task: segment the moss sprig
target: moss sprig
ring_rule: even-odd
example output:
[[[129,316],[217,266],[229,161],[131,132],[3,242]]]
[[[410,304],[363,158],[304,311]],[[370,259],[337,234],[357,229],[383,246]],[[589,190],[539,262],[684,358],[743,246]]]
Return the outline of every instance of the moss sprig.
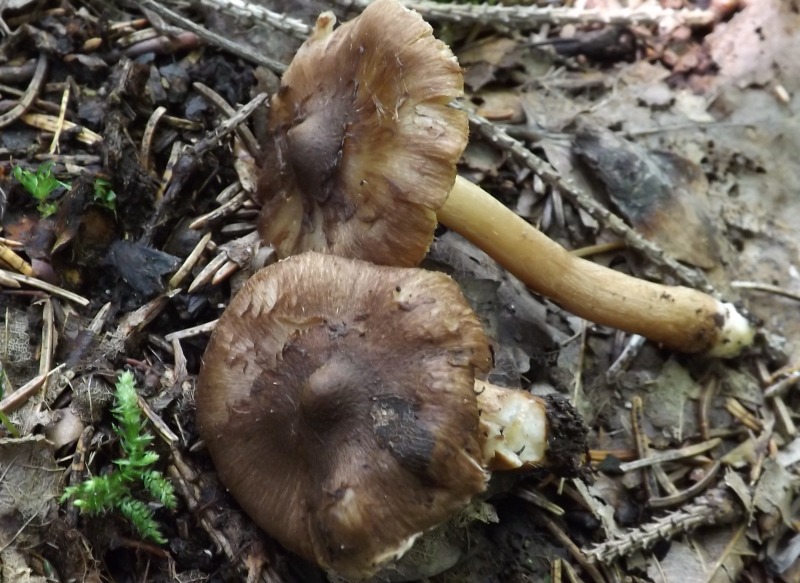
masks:
[[[172,485],[160,471],[150,468],[160,458],[156,452],[147,450],[154,437],[144,429],[144,419],[138,403],[133,374],[127,371],[120,374],[116,383],[115,404],[112,413],[117,422],[113,427],[119,439],[124,456],[114,461],[116,468],[107,474],[90,478],[79,484],[66,488],[61,498],[62,502],[73,498],[73,504],[88,514],[96,514],[117,509],[130,523],[142,537],[162,544],[167,543],[154,517],[153,509],[133,494],[137,490],[145,492],[155,501],[165,507],[172,509],[176,507],[176,499]]]

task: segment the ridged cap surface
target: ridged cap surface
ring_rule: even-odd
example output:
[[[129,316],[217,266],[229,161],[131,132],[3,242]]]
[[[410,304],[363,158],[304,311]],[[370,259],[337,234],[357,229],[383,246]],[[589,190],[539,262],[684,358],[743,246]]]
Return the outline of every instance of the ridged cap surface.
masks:
[[[446,520],[485,488],[474,379],[490,367],[490,350],[479,321],[449,276],[417,269],[384,267],[317,253],[307,253],[279,262],[256,273],[233,299],[219,321],[206,350],[198,382],[197,407],[199,427],[224,485],[259,526],[290,550],[350,578],[363,578],[408,549],[418,534]]]

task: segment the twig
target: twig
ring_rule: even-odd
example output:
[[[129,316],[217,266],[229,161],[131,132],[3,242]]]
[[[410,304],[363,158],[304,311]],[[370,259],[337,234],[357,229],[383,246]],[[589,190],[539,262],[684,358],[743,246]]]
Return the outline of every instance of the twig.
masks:
[[[36,405],[36,411],[39,412],[46,400],[49,381],[47,373],[51,370],[55,347],[55,334],[53,300],[48,296],[43,303],[42,334],[41,346],[39,364],[39,374],[45,377],[41,387],[41,397]]]
[[[211,486],[192,466],[189,461],[182,456],[179,450],[172,449],[172,463],[167,469],[168,474],[172,477],[178,492],[184,499],[188,508],[196,517],[201,526],[215,544],[217,549],[223,553],[229,561],[238,563],[244,571],[251,572],[248,563],[249,554],[234,546],[226,533],[230,520],[221,521],[221,517],[215,510],[215,505],[210,505],[202,501],[203,494],[209,490]],[[262,565],[261,572],[257,580],[266,583],[278,583],[283,580],[270,565]]]
[[[560,557],[556,557],[551,563],[551,579],[552,583],[562,583],[562,560]]]
[[[570,583],[582,583],[582,581],[571,564],[563,559],[559,559],[559,563],[562,565],[563,569],[566,573]]]
[[[257,108],[261,106],[268,98],[267,93],[260,93],[254,97],[251,101],[241,107],[232,115],[193,146],[193,152],[198,156],[203,154],[221,139],[230,133],[235,130],[251,116]]]
[[[240,182],[238,180],[233,182],[222,190],[215,198],[215,202],[221,205],[227,202],[232,198],[238,194],[243,188]]]
[[[201,271],[190,284],[188,291],[190,293],[202,286],[211,283],[215,285],[236,271],[230,262],[234,263],[240,268],[252,261],[254,254],[259,246],[259,237],[257,231],[252,231],[244,236],[220,246],[217,254]],[[268,261],[268,256],[263,258]],[[261,249],[271,249],[267,247]]]
[[[700,399],[699,419],[701,436],[704,440],[708,440],[710,437],[709,412],[712,400],[716,393],[719,385],[719,378],[715,376],[710,379],[708,383],[704,387]]]
[[[185,146],[180,140],[176,140],[172,145],[169,157],[162,176],[155,198],[159,205],[164,197],[165,192],[171,181],[176,167],[184,151]]]
[[[15,280],[8,278],[4,273],[0,273],[0,287],[6,288],[10,288],[17,291],[21,287],[20,283]]]
[[[56,130],[54,133],[48,153],[52,155],[53,154],[60,150],[59,145],[60,136],[64,127],[65,118],[70,95],[70,86],[68,82],[65,85],[59,110],[57,121]]]
[[[44,161],[51,160],[56,163],[64,165],[86,166],[95,165],[99,166],[102,165],[102,160],[101,156],[89,154],[80,154],[70,155],[41,153],[34,155],[34,159],[38,161]]]
[[[209,101],[227,117],[232,117],[236,115],[236,111],[224,98],[209,87],[204,84],[199,82],[194,82],[193,88]],[[254,158],[259,159],[263,156],[257,140],[250,129],[243,124],[236,127],[236,133]]]
[[[601,8],[578,8],[574,7],[489,4],[445,3],[422,1],[404,0],[403,5],[424,15],[425,19],[467,25],[500,25],[522,29],[536,28],[546,23],[557,25],[571,24],[588,24],[595,23],[625,25],[630,26],[669,23],[700,27],[709,25],[718,19],[719,15],[713,10],[682,9],[678,10],[655,7],[621,8],[617,9]],[[337,0],[338,4],[348,8],[356,7],[362,9],[371,3],[370,0]]]
[[[182,290],[176,289],[167,292],[155,298],[143,306],[133,311],[126,314],[119,322],[116,330],[114,336],[127,346],[129,339],[142,332],[164,309],[172,298],[176,296]]]
[[[231,277],[235,273],[241,269],[241,267],[236,261],[228,260],[214,275],[211,281],[211,285],[218,285]]]
[[[249,194],[243,190],[235,196],[208,213],[195,219],[189,224],[188,228],[195,230],[205,228],[209,223],[233,214],[238,210],[249,196]]]
[[[116,45],[121,48],[126,48],[131,47],[140,43],[144,43],[160,37],[160,32],[154,28],[147,28],[133,31],[123,37],[117,38]]]
[[[629,531],[622,536],[610,540],[584,552],[594,562],[605,563],[650,547],[661,540],[667,540],[679,534],[690,532],[703,525],[728,524],[739,519],[744,512],[741,502],[726,488],[717,488],[707,492],[704,496],[696,499],[694,503],[687,505],[672,513]]]
[[[47,378],[64,368],[65,364],[61,364],[46,374],[37,376],[5,398],[0,401],[0,411],[7,413],[13,412],[23,405],[26,401],[36,393]]]
[[[161,117],[161,119],[164,123],[169,126],[179,130],[196,132],[197,131],[202,131],[204,127],[204,123],[166,114]]]
[[[45,298],[43,305],[42,338],[41,343],[39,369],[39,374],[43,375],[52,368],[52,360],[55,348],[55,342],[54,311],[52,299]]]
[[[523,500],[556,516],[562,516],[566,513],[564,509],[537,492],[530,488],[519,486],[513,492],[514,494]]]
[[[94,434],[94,426],[90,424],[85,427],[78,440],[69,471],[67,485],[75,485],[83,480],[83,474],[86,468],[86,455],[91,439]],[[67,505],[67,525],[73,528],[76,527],[79,508],[73,505]]]
[[[139,394],[137,394],[137,403],[151,422],[159,435],[166,443],[172,447],[179,443],[179,438],[169,427],[157,413],[152,409],[144,398]]]
[[[783,395],[788,389],[792,387],[800,381],[800,371],[795,371],[784,378],[779,380],[765,389],[764,392],[765,397],[773,397],[777,395]]]
[[[663,508],[680,505],[693,498],[710,486],[721,467],[721,463],[718,459],[706,473],[703,478],[685,490],[676,492],[664,497],[652,498],[647,501],[648,508]]]
[[[238,237],[248,234],[254,230],[255,226],[252,222],[227,222],[219,227],[219,232],[221,235]]]
[[[770,385],[778,381],[782,378],[800,373],[800,363],[794,362],[796,363],[790,363],[771,373],[764,374],[764,384]]]
[[[9,248],[15,248],[19,249],[24,248],[24,244],[16,240],[10,239],[4,237],[0,237],[0,244],[1,244]]]
[[[164,106],[158,106],[152,113],[145,127],[141,142],[140,151],[140,158],[142,166],[146,171],[152,170],[152,161],[151,150],[152,142],[158,122],[166,114],[167,110]]]
[[[756,282],[744,281],[732,281],[730,285],[734,288],[748,290],[761,291],[781,296],[795,300],[800,301],[800,292],[794,292],[774,285]]]
[[[187,369],[187,361],[179,339],[174,339],[171,344],[172,353],[174,357],[173,380],[175,387],[179,385],[186,379],[190,377]],[[187,441],[183,432],[179,420],[176,415],[175,419],[176,424],[181,434],[183,442]]]
[[[619,240],[591,245],[569,251],[571,254],[577,257],[587,257],[625,248],[624,242]]]
[[[760,432],[763,428],[762,422],[743,406],[740,401],[733,397],[728,397],[725,402],[725,409],[735,418],[746,427],[753,431]]]
[[[630,336],[625,347],[620,354],[614,363],[610,366],[606,372],[606,378],[608,382],[616,382],[619,378],[628,368],[639,353],[642,347],[646,342],[646,338],[637,334]]]
[[[227,254],[223,251],[216,255],[200,272],[191,283],[188,289],[188,293],[192,293],[201,287],[206,285],[212,282],[215,275],[223,266],[227,264],[228,259]]]
[[[46,74],[48,62],[45,54],[41,53],[38,60],[34,75],[28,87],[16,105],[10,110],[0,116],[0,128],[5,127],[23,115],[33,103],[40,90]]]
[[[229,540],[218,530],[214,526],[217,516],[208,509],[201,506],[201,491],[193,482],[197,479],[197,475],[179,455],[176,450],[173,454],[173,464],[167,468],[167,473],[173,480],[179,493],[185,499],[188,509],[197,514],[200,524],[220,551],[231,561],[237,560],[237,556]]]
[[[130,41],[137,41],[128,46],[124,51],[125,56],[133,59],[147,53],[164,54],[171,54],[178,50],[192,50],[196,48],[201,44],[201,40],[200,36],[192,32],[182,31],[176,27],[169,27],[174,29],[178,32],[160,34],[154,30],[152,36],[145,38],[148,35],[142,34],[133,34],[127,39]]]
[[[782,397],[778,396],[774,396],[771,400],[778,421],[783,430],[788,437],[793,438],[797,435],[797,429],[792,417],[793,412],[791,410],[786,404]]]
[[[147,543],[143,541],[120,536],[114,536],[114,544],[123,547],[132,549],[138,553],[144,552],[160,559],[169,559],[170,555],[167,551],[153,544]],[[144,581],[148,579],[145,573]]]
[[[240,0],[199,0],[199,4],[209,7],[217,11],[254,20],[264,24],[300,39],[304,39],[310,32],[310,27],[300,20],[270,10],[260,5]]]
[[[168,282],[169,289],[174,289],[179,287],[185,278],[194,267],[204,251],[205,251],[211,238],[211,233],[209,232],[203,236],[189,255],[181,266]]]
[[[4,244],[0,242],[0,259],[14,269],[15,269],[23,275],[29,276],[33,276],[33,269],[31,265],[11,249]]]
[[[217,319],[209,322],[196,326],[170,333],[165,336],[165,340],[169,342],[178,339],[182,339],[209,333],[214,329],[218,321]]]
[[[589,323],[586,319],[581,319],[580,324],[580,331],[577,336],[580,343],[578,356],[573,378],[573,382],[572,403],[579,403],[579,396],[583,388],[583,381],[584,367],[586,363],[587,337]]]
[[[65,119],[59,123],[59,118],[49,115],[34,113],[26,113],[20,116],[20,119],[27,124],[38,129],[52,133],[57,133],[64,129],[68,131],[75,130],[79,125]],[[80,127],[79,131],[75,137],[78,141],[88,145],[94,145],[103,141],[102,136],[84,127]]]
[[[453,103],[453,106],[467,111],[471,125],[489,141],[498,147],[509,152],[519,161],[529,168],[545,182],[565,195],[574,203],[615,234],[623,239],[628,246],[641,252],[655,265],[665,270],[682,283],[710,293],[714,291],[712,287],[703,276],[687,268],[668,255],[657,245],[645,239],[628,225],[619,217],[594,200],[589,194],[582,191],[573,181],[561,177],[555,169],[547,162],[533,154],[525,145],[512,137],[485,118],[467,110],[461,104]]]
[[[649,458],[650,450],[648,440],[643,427],[644,423],[643,404],[641,397],[636,394],[631,401],[631,409],[630,413],[631,427],[638,456],[640,460],[645,460]],[[647,496],[648,500],[655,498],[658,493],[657,487],[654,480],[654,476],[650,470],[661,466],[654,464],[652,468],[644,467],[641,470],[641,477]]]
[[[49,497],[44,499],[42,503],[36,511],[31,513],[30,517],[24,521],[20,527],[11,537],[7,539],[7,542],[0,547],[0,554],[1,554],[14,543],[15,540],[24,532],[37,516],[40,516],[47,505],[49,504],[52,497]]]
[[[0,276],[22,283],[74,302],[80,305],[85,306],[90,303],[88,299],[38,279],[9,271],[0,269]]]
[[[707,571],[704,576],[706,581],[711,581],[718,580],[717,573],[720,569],[724,569],[721,580],[735,576],[733,573],[730,573],[724,564],[728,559],[732,553],[737,553],[735,549],[736,545],[748,529],[748,524],[742,524],[736,531],[711,569]]]
[[[166,20],[175,24],[193,33],[216,46],[223,48],[232,54],[240,57],[254,64],[263,66],[279,75],[285,71],[286,67],[283,63],[260,54],[228,39],[216,33],[212,32],[153,0],[137,0],[138,6],[152,11]]]
[[[595,565],[591,563],[587,556],[554,521],[548,515],[543,512],[529,508],[529,512],[534,516],[539,523],[543,524],[552,535],[565,547],[572,557],[576,560],[595,583],[605,583],[605,579],[597,569]]]
[[[10,83],[14,84],[29,81],[33,76],[38,61],[32,58],[24,62],[15,64],[0,65],[0,83]]]
[[[715,438],[710,440],[675,450],[670,450],[655,454],[648,458],[636,460],[620,464],[619,468],[622,472],[626,473],[635,469],[639,469],[657,464],[696,456],[718,446],[723,441],[719,438]]]
[[[633,9],[592,9],[568,7],[542,7],[526,5],[499,5],[432,2],[405,0],[404,5],[422,14],[425,19],[469,25],[501,25],[525,29],[536,28],[546,23],[557,25],[570,24],[618,24],[631,26],[668,23],[692,26],[707,26],[718,19],[719,15],[712,10],[676,10],[657,7],[641,7]],[[310,33],[310,27],[299,21],[243,0],[200,0],[200,4],[237,16],[245,16],[302,39]],[[337,0],[338,4],[349,9],[355,8],[362,10],[370,4],[370,0]]]
[[[236,114],[223,122],[216,128],[208,132],[204,138],[182,154],[175,165],[174,174],[176,178],[169,184],[164,195],[158,203],[152,216],[146,223],[141,241],[146,244],[151,244],[156,231],[159,227],[170,204],[179,195],[186,180],[198,165],[202,155],[220,140],[233,131],[238,125],[242,123],[260,106],[267,100],[267,94],[261,93],[237,110]]]
[[[145,18],[132,18],[134,19],[111,23],[108,26],[109,33],[121,34],[125,34],[135,30],[149,25],[149,21]]]

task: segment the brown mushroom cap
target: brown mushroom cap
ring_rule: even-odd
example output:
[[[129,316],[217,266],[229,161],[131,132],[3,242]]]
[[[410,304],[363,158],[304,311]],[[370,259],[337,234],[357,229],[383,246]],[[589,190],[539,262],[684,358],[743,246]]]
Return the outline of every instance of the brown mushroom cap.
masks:
[[[366,577],[409,548],[418,534],[444,521],[485,488],[474,379],[490,366],[490,351],[479,322],[454,283],[448,276],[416,269],[382,267],[344,258],[308,253],[279,262],[256,273],[230,303],[216,327],[205,354],[198,382],[197,405],[199,427],[223,483],[257,524],[286,547],[326,568],[352,578]]]
[[[376,0],[357,18],[332,31],[335,18],[328,12],[319,17],[314,32],[296,54],[271,105],[269,132],[257,195],[263,205],[259,221],[259,233],[283,258],[308,249],[385,264],[412,266],[420,262],[431,243],[436,222],[435,210],[442,205],[455,181],[456,163],[467,144],[468,126],[466,114],[447,105],[463,94],[463,78],[456,60],[448,46],[433,37],[431,27],[418,14],[403,7],[394,0]]]

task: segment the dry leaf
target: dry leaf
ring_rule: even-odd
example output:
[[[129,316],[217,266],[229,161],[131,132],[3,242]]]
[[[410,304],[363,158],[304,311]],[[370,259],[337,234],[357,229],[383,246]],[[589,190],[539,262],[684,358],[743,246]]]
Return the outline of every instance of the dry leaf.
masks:
[[[752,554],[743,528],[736,527],[721,530],[715,529],[700,531],[692,537],[697,543],[691,545],[677,541],[672,543],[666,556],[657,563],[653,560],[648,566],[647,572],[652,581],[659,581],[687,583],[733,583],[738,581],[743,568],[742,556]]]
[[[707,197],[708,183],[701,169],[689,161],[669,152],[654,152],[640,145],[628,141],[605,129],[585,126],[576,134],[573,151],[605,188],[608,197],[621,214],[645,237],[657,243],[676,258],[706,269],[716,266],[719,261],[719,237],[716,226],[712,219]]]

